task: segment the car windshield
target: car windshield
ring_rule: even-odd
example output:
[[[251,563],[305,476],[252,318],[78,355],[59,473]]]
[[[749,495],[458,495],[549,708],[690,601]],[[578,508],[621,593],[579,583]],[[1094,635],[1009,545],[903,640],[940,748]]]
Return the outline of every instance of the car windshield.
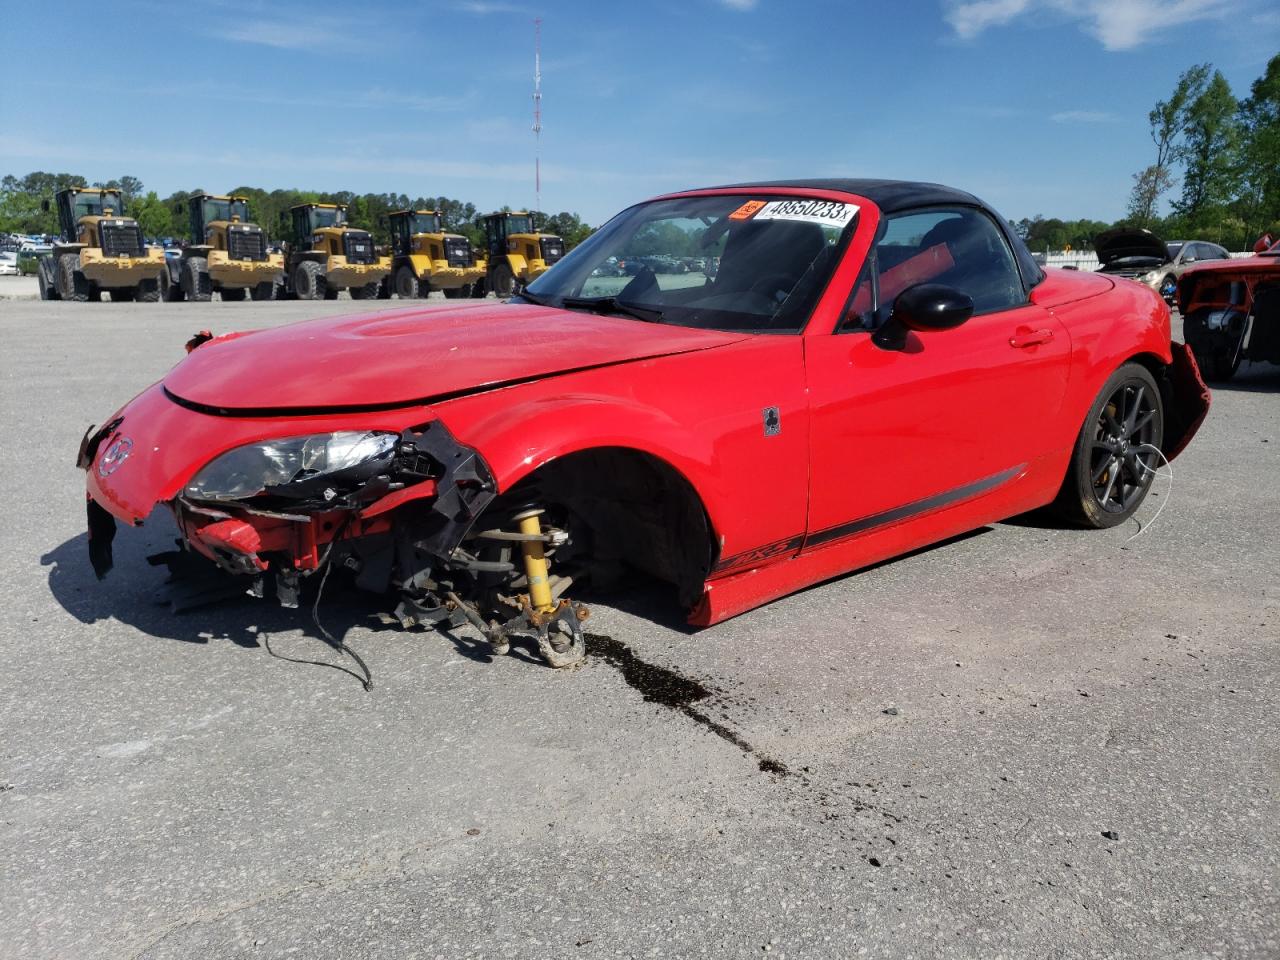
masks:
[[[233,217],[238,217],[241,222],[248,222],[247,202],[240,200],[235,200],[207,198],[202,203],[204,220],[206,224],[215,221],[230,221]]]
[[[335,226],[346,222],[345,211],[339,208],[327,208],[317,207],[311,209],[311,216],[313,229]]]
[[[635,206],[614,218],[528,287],[526,300],[578,309],[589,309],[676,325],[725,330],[786,333],[800,330],[825,286],[856,224],[857,206],[840,201],[741,194],[661,200]]]
[[[440,218],[438,214],[433,213],[415,212],[409,216],[411,234],[429,234],[441,232]]]

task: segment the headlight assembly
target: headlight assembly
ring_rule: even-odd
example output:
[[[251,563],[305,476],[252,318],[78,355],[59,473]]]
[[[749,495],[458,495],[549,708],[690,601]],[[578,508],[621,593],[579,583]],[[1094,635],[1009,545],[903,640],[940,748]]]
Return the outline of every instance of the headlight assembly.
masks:
[[[373,431],[345,431],[268,441],[237,447],[214,459],[201,469],[185,488],[186,495],[198,500],[240,500],[266,493],[283,497],[333,499],[340,488],[347,489],[370,478],[391,464],[399,438],[399,434]]]

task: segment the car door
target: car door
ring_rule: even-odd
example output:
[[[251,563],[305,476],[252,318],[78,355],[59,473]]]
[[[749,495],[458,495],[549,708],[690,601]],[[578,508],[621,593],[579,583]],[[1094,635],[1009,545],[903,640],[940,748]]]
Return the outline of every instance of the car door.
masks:
[[[1070,345],[1066,329],[1047,310],[1031,302],[1006,237],[985,212],[971,208],[933,208],[887,217],[837,331],[805,338],[811,416],[810,501],[806,549],[981,496],[1016,478],[1032,461],[1051,452],[1040,423],[1054,419],[1065,395]],[[887,350],[873,342],[872,332],[888,318],[894,298],[910,285],[940,281],[972,296],[976,313],[956,329],[909,333],[904,350]]]

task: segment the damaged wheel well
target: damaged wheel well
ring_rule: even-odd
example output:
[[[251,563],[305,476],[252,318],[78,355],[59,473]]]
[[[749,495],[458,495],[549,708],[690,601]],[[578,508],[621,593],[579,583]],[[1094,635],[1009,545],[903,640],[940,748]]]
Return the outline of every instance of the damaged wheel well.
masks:
[[[563,508],[577,525],[585,525],[590,535],[586,549],[593,562],[621,562],[676,586],[681,604],[691,608],[701,594],[702,586],[714,562],[716,550],[712,526],[699,495],[689,481],[666,461],[643,451],[619,446],[586,449],[555,459],[524,478],[498,499],[504,502],[529,501]]]

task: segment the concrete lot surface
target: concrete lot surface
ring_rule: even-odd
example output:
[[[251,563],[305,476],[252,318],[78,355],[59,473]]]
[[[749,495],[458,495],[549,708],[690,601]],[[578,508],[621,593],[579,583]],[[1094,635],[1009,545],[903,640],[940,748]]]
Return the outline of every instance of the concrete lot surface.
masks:
[[[156,599],[163,576],[143,560],[172,542],[162,518],[116,537],[116,570],[99,584],[86,561],[82,475],[72,465],[81,435],[178,360],[187,337],[358,309],[351,302],[140,305],[0,302],[0,505],[4,594],[0,629],[0,958],[740,957],[1277,958],[1280,941],[1280,368],[1253,368],[1219,391],[1203,431],[1140,512],[1147,530],[1065,531],[1027,517],[798,594],[696,635],[682,629],[666,595],[649,587],[593,608],[593,654],[579,671],[557,673],[517,654],[493,662],[463,639],[383,627],[377,601],[335,591],[321,613],[373,669],[372,693],[341,671],[289,663],[268,653],[338,662],[303,613],[248,599],[175,617]]]

